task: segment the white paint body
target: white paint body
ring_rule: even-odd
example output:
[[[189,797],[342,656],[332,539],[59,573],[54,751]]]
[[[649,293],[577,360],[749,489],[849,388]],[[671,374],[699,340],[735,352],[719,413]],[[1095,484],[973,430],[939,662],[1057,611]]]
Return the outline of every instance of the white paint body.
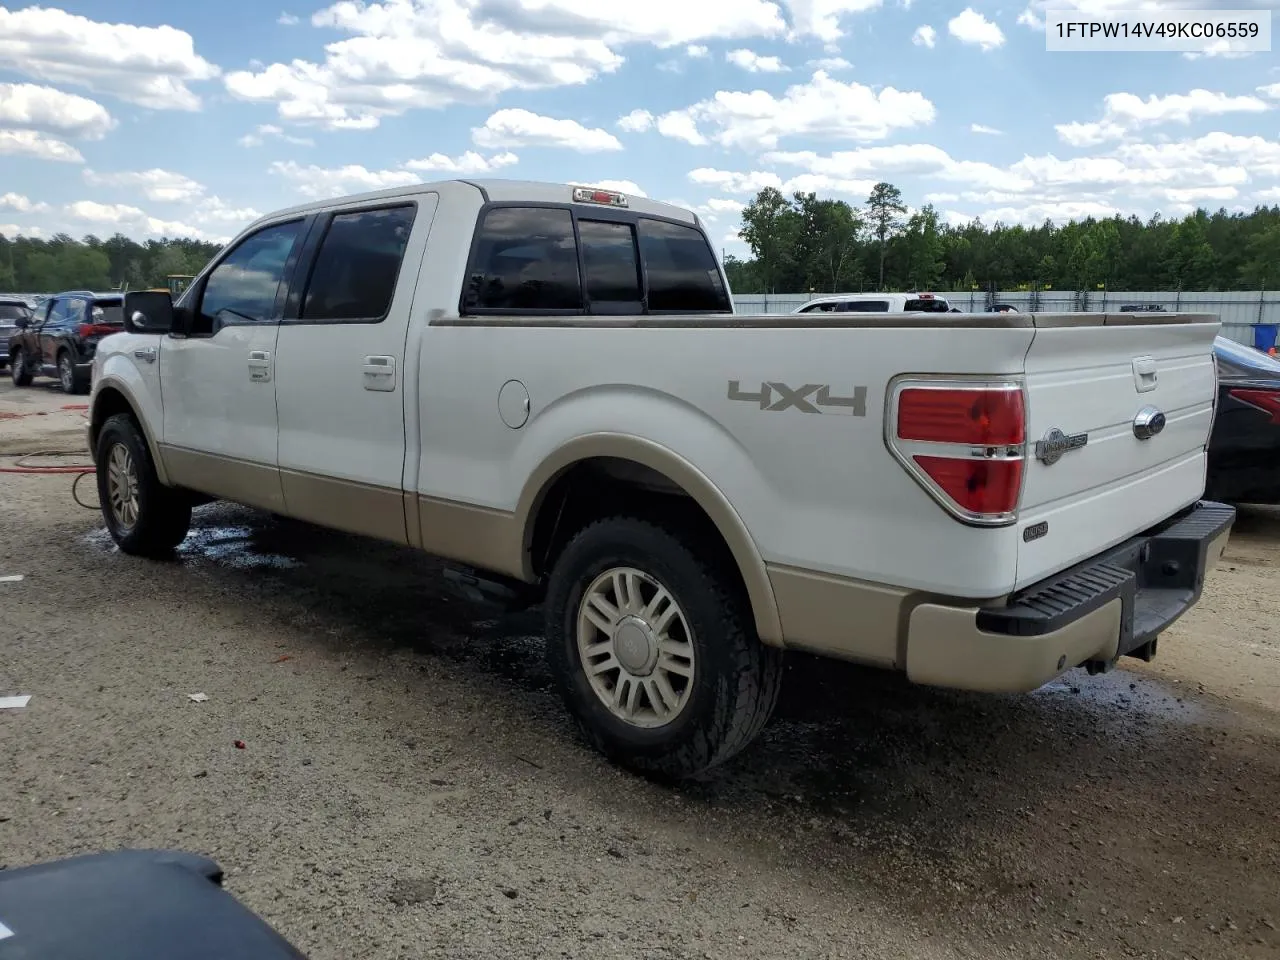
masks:
[[[1210,349],[1218,323],[1058,328],[902,326],[646,327],[449,326],[438,322],[456,317],[473,229],[484,198],[474,185],[450,182],[383,192],[376,199],[414,199],[420,204],[389,316],[376,326],[269,327],[274,374],[270,383],[250,383],[242,355],[224,361],[212,341],[201,354],[168,337],[125,334],[104,340],[95,362],[95,383],[108,374],[129,383],[152,434],[167,444],[218,452],[330,477],[391,486],[437,498],[512,512],[534,469],[569,441],[600,431],[633,435],[663,446],[698,467],[740,515],[764,561],[958,598],[997,598],[1088,558],[1194,503],[1202,494],[1216,380]],[[890,382],[902,374],[1010,377],[1025,383],[1031,444],[1051,428],[1090,435],[1088,445],[1047,466],[1028,456],[1018,522],[998,528],[968,526],[950,516],[907,473],[886,448],[885,405]],[[750,390],[765,382],[829,385],[836,396],[866,387],[866,416],[772,412],[727,397],[727,384],[734,379]],[[494,200],[566,201],[568,187],[486,183]],[[529,419],[517,430],[504,423],[498,406],[501,387],[516,379],[528,389]],[[1156,404],[1169,418],[1164,434],[1144,444],[1133,436],[1132,419],[1143,405]],[[388,393],[365,389],[365,361],[374,353],[395,359],[395,385]],[[158,347],[163,401],[131,352],[141,342]],[[1140,393],[1132,361],[1149,356],[1158,376],[1156,389]],[[632,208],[695,223],[688,212],[633,197]],[[1026,544],[1023,529],[1047,519],[1050,533]],[[299,209],[313,211],[358,205],[358,198]]]

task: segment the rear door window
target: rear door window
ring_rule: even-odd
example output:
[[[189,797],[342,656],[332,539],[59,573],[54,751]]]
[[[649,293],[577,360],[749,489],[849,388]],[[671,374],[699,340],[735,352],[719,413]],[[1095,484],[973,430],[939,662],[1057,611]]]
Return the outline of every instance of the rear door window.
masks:
[[[0,303],[0,321],[7,321],[11,322],[18,319],[26,318],[30,315],[30,311],[25,306],[18,304],[8,304]]]
[[[329,321],[346,320],[380,321],[388,314],[416,211],[413,205],[337,214],[331,220],[314,261],[301,312],[303,321]]]
[[[927,299],[913,299],[907,300],[904,306],[904,312],[948,312],[950,308],[947,301],[939,298],[929,298]]]
[[[728,294],[714,257],[705,237],[699,230],[678,224],[641,217],[638,224],[639,246],[648,286],[648,307],[650,311],[690,313],[707,312],[732,312]]]
[[[496,207],[486,211],[478,230],[463,300],[464,310],[499,312],[506,310],[533,310],[577,313],[582,311],[583,299],[572,215],[566,208]]]

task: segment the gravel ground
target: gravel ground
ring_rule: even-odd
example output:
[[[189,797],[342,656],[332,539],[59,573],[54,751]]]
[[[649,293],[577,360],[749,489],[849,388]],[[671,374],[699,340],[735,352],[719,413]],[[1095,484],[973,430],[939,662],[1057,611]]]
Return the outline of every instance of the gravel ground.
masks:
[[[1080,670],[1028,697],[975,696],[911,687],[892,675],[792,656],[781,708],[761,740],[729,767],[679,790],[660,789],[610,767],[580,744],[553,695],[540,656],[537,616],[501,616],[450,597],[429,557],[219,504],[200,509],[178,563],[154,564],[115,552],[95,514],[72,503],[69,476],[0,476],[0,575],[24,573],[21,583],[0,583],[0,694],[32,694],[25,711],[0,711],[0,864],[10,866],[122,846],[178,847],[213,857],[227,869],[227,887],[315,960],[413,957],[888,958],[1280,958],[1280,628],[1272,603],[1280,548],[1280,511],[1247,510],[1202,603],[1167,634],[1158,660],[1089,679]],[[0,466],[33,449],[75,449],[83,417],[48,389],[15,390],[0,386]]]

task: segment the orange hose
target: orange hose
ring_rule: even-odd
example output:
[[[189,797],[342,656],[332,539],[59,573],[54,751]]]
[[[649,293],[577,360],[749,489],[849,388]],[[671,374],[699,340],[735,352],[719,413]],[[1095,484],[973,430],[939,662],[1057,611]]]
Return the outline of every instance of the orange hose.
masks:
[[[29,474],[81,474],[96,473],[96,468],[91,466],[50,466],[46,467],[0,467],[0,473]]]

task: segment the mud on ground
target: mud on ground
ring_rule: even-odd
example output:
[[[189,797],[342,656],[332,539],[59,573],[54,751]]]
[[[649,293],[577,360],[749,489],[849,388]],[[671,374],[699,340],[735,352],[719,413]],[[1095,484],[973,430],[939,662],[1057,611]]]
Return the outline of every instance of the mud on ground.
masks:
[[[548,686],[535,615],[502,617],[449,596],[433,561],[410,552],[218,504],[201,509],[177,563],[144,562],[115,552],[95,515],[70,501],[70,477],[0,476],[0,574],[24,573],[21,583],[0,583],[0,694],[32,694],[27,710],[0,712],[0,863],[9,866],[121,846],[179,847],[211,856],[228,870],[227,887],[316,960],[413,957],[858,958],[1280,958],[1280,620],[1275,613],[1280,512],[1247,509],[1201,604],[1163,637],[1160,658],[1090,679],[1079,670],[1031,696],[986,697],[912,687],[891,675],[792,656],[781,708],[762,739],[732,765],[679,790],[657,788],[610,767],[580,744]],[[84,420],[51,390],[0,388],[0,413],[47,409],[47,416],[0,420],[0,466],[20,452],[79,443]]]

